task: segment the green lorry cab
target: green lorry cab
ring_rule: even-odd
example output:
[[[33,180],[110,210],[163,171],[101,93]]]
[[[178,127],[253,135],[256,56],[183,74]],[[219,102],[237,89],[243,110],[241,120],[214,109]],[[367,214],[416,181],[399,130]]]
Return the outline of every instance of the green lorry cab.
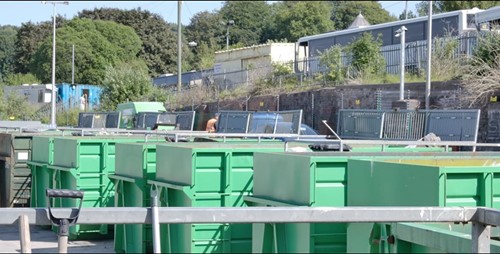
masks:
[[[165,108],[161,102],[129,102],[127,103],[122,103],[117,105],[117,111],[120,112],[121,116],[119,128],[130,129],[136,128],[136,123],[138,114],[143,112],[147,112],[158,113],[166,112]]]

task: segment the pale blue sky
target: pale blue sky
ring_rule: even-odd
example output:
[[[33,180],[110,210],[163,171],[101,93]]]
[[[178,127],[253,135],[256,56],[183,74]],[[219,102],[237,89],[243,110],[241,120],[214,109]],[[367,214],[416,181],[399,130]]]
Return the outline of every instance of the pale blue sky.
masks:
[[[125,9],[133,9],[138,7],[159,14],[168,22],[173,23],[177,23],[177,1],[69,1],[69,5],[56,4],[56,9],[57,13],[64,16],[69,19],[73,18],[79,12],[85,9],[91,10],[95,8],[106,7]],[[23,23],[30,21],[34,23],[51,20],[53,8],[52,4],[42,4],[41,1],[0,1],[0,25],[12,25],[19,26]],[[181,11],[181,22],[185,25],[189,24],[191,17],[195,14],[202,11],[212,11],[221,8],[223,1],[183,1]],[[383,7],[391,13],[397,16],[402,12],[405,7],[405,1],[380,1]],[[408,9],[415,12],[415,4],[421,1],[408,1]]]

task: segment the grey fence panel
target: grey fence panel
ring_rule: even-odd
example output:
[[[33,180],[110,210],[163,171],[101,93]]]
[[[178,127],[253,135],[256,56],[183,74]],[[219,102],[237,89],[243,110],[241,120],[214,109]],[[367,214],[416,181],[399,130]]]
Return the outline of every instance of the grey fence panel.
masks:
[[[494,109],[489,109],[487,113],[488,117],[488,123],[487,138],[487,142],[496,143],[500,142],[500,110]]]
[[[339,114],[338,129],[337,127],[338,133],[342,138],[358,138],[373,139],[377,139],[381,138],[381,129],[383,118],[383,113],[385,112],[374,110],[340,110]]]
[[[390,112],[385,112],[383,127],[383,131],[382,138],[388,140],[416,140],[420,139],[423,135],[425,126],[425,120],[426,114],[421,112],[411,111],[394,111]]]
[[[480,110],[423,110],[415,111],[405,110],[401,111],[383,110],[348,110],[344,109],[339,111],[339,118],[337,131],[342,138],[354,138],[393,140],[417,140],[431,132],[440,137],[442,141],[471,141],[476,142],[479,125],[479,120]]]
[[[426,130],[426,134],[431,132],[435,134],[444,141],[477,141],[477,135],[479,124],[478,120],[480,114],[480,110],[440,110],[436,111],[427,111],[428,116]]]
[[[251,112],[243,111],[219,111],[219,118],[217,122],[217,133],[248,133],[248,124],[251,116]]]

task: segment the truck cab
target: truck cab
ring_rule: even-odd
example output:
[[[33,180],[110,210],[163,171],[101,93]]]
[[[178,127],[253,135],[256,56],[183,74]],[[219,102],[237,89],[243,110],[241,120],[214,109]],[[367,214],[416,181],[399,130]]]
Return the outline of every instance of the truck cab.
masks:
[[[166,112],[165,108],[161,102],[130,102],[118,104],[117,110],[121,115],[120,124],[120,128],[129,129],[136,128],[138,121],[137,117],[139,113],[147,112],[156,113]]]

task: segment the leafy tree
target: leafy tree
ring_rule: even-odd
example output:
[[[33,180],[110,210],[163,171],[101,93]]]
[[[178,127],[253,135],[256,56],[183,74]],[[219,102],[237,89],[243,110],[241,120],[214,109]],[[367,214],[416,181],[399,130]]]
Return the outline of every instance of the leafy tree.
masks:
[[[219,23],[226,31],[226,22],[230,20],[234,20],[234,25],[230,29],[230,44],[234,44],[241,42],[246,46],[250,46],[252,45],[267,42],[261,36],[268,23],[271,22],[270,8],[266,1],[226,1],[219,12],[222,17],[223,24]]]
[[[109,21],[82,19],[76,18],[67,23],[65,27],[58,29],[57,34],[56,80],[59,82],[71,82],[72,49],[72,45],[75,45],[75,81],[79,83],[95,84],[99,85],[103,82],[105,74],[105,70],[107,66],[134,60],[141,47],[141,41],[132,28]],[[30,65],[30,71],[44,82],[48,82],[51,78],[52,40],[46,39],[36,52]]]
[[[316,1],[306,1],[302,2],[285,1],[278,6],[280,6],[277,11],[274,22],[273,22],[276,26],[274,33],[276,39],[286,39],[289,41],[297,41],[300,37],[327,32],[333,28],[333,23],[328,18],[331,11],[331,5],[326,2]]]
[[[19,29],[16,37],[15,48],[15,72],[24,73],[24,74],[29,72],[29,66],[32,59],[42,42],[49,38],[52,39],[53,25],[52,20],[48,21],[37,23],[36,24],[31,22],[23,23]],[[56,21],[56,28],[63,27],[66,21],[62,16],[57,16]]]
[[[500,1],[465,1],[462,0],[458,1],[433,1],[433,13],[437,14],[438,13],[448,12],[453,11],[467,9],[471,9],[475,7],[482,9],[487,9],[495,6],[500,5]],[[417,11],[420,16],[427,16],[428,10],[428,1],[423,1],[417,4]]]
[[[5,79],[5,76],[9,74],[14,72],[14,65],[15,39],[16,41],[17,28],[13,26],[0,26],[0,82]]]
[[[190,24],[186,28],[185,32],[188,39],[188,41],[196,41],[200,46],[202,42],[209,48],[214,49],[214,51],[222,49],[225,47],[226,38],[225,37],[226,32],[225,25],[223,21],[222,16],[216,12],[212,12],[204,11],[195,14],[190,20]]]
[[[36,78],[33,74],[29,73],[25,74],[19,73],[9,73],[5,78],[3,82],[4,85],[12,85],[31,84],[37,84],[41,83],[39,79]]]
[[[160,15],[152,13],[146,10],[137,9],[131,10],[123,10],[115,8],[97,8],[93,10],[85,10],[79,13],[77,17],[88,18],[96,20],[105,20],[114,21],[121,24],[132,27],[140,38],[142,42],[142,49],[138,52],[138,56],[146,62],[151,76],[166,73],[172,73],[177,72],[177,27],[166,22]],[[184,38],[182,52],[183,59],[187,59],[191,57],[191,53],[187,42]],[[186,70],[190,68],[188,61],[184,61]]]
[[[380,3],[376,1],[333,1],[333,10],[331,15],[331,19],[334,23],[335,30],[340,30],[347,29],[352,23],[357,16],[361,13],[365,18],[371,25],[389,22],[397,20],[397,18],[391,15],[387,10],[383,9]]]
[[[209,43],[202,41],[197,47],[195,50],[196,54],[193,66],[196,69],[209,69],[213,67],[215,63],[215,51],[213,48],[209,47]]]
[[[321,53],[320,58],[320,65],[321,65],[327,68],[328,72],[326,75],[327,80],[332,81],[339,83],[345,81],[346,75],[345,68],[342,63],[342,47],[339,45],[335,45]]]
[[[422,1],[416,5],[416,9],[419,16],[420,17],[425,16],[429,15],[428,14],[429,1]],[[435,14],[441,13],[440,9],[437,8],[437,6],[436,1],[433,1],[432,4],[432,13]]]
[[[362,74],[378,74],[382,72],[385,65],[385,61],[383,57],[380,53],[380,49],[382,42],[379,37],[376,41],[373,37],[371,33],[364,33],[361,37],[346,47],[346,51],[352,58],[352,65]]]
[[[408,12],[407,18],[410,19],[415,18],[418,16],[415,14],[410,10]],[[405,12],[404,10],[399,16],[399,20],[405,20],[406,17]]]
[[[148,74],[147,67],[142,61],[136,61],[134,62],[118,64],[118,65],[114,67],[110,65],[105,71],[105,78],[103,84],[103,89],[101,93],[101,100],[100,104],[102,110],[114,111],[119,103],[123,103],[129,101],[138,101],[145,100],[151,96],[152,84]]]

